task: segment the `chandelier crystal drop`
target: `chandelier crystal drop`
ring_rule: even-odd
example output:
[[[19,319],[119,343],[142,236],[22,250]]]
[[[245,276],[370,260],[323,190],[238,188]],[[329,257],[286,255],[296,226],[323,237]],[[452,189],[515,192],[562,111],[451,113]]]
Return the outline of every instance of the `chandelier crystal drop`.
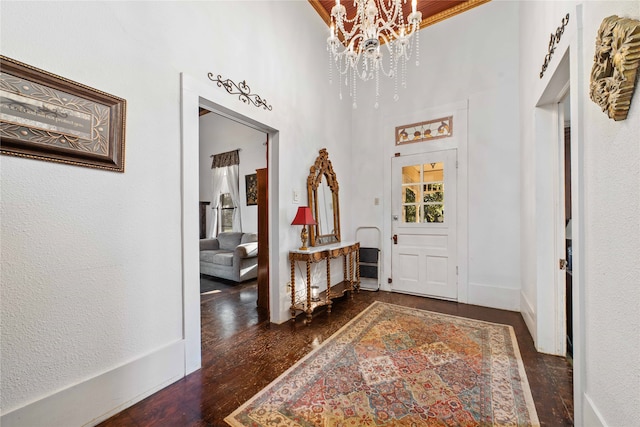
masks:
[[[332,62],[334,62],[338,75],[339,87],[343,78],[346,86],[351,85],[349,93],[353,100],[353,108],[357,108],[356,83],[358,79],[364,81],[375,80],[375,91],[376,100],[374,106],[378,108],[380,74],[394,79],[394,100],[398,99],[398,77],[402,87],[406,89],[406,63],[410,60],[412,49],[416,50],[416,66],[419,65],[418,37],[411,37],[418,31],[422,18],[422,13],[416,10],[416,0],[412,0],[412,11],[405,20],[402,8],[406,0],[353,0],[357,11],[351,19],[346,16],[346,8],[337,0],[331,11],[331,22],[330,35],[327,40],[327,47],[329,54],[330,81],[332,81]],[[385,53],[389,58],[385,65],[384,59]],[[340,99],[342,99],[342,91],[340,87]]]

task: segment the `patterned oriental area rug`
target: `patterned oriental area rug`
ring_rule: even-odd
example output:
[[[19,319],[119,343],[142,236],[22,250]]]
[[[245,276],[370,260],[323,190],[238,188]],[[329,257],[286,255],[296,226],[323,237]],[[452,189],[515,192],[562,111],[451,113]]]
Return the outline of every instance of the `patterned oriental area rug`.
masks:
[[[539,422],[512,327],[383,303],[375,302],[331,337],[225,419],[232,426],[254,427],[271,426],[407,426],[538,426]]]

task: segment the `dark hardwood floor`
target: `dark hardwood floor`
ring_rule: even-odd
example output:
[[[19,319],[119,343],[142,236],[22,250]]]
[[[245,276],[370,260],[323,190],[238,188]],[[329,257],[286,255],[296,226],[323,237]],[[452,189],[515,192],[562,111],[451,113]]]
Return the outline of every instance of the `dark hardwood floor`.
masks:
[[[520,314],[512,312],[393,293],[362,291],[351,300],[346,298],[336,301],[330,316],[324,311],[317,311],[310,326],[303,325],[303,316],[298,316],[297,321],[279,325],[269,324],[265,313],[258,312],[256,305],[257,292],[255,281],[233,286],[226,286],[201,296],[202,341],[202,368],[100,424],[101,427],[124,426],[226,426],[224,418],[314,348],[318,346],[348,321],[374,301],[381,301],[481,320],[512,325],[515,331],[540,421],[542,426],[573,426],[572,368],[564,358],[540,354],[535,351],[532,339]]]

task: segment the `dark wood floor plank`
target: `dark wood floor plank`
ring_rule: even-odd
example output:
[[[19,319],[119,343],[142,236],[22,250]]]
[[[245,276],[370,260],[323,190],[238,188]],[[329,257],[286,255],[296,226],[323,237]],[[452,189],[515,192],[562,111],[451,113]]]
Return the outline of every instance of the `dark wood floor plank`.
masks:
[[[293,322],[277,325],[268,323],[266,314],[256,308],[257,291],[255,281],[233,286],[221,287],[221,292],[201,296],[202,343],[202,369],[188,376],[104,422],[100,427],[129,426],[225,426],[224,418],[324,341],[375,300],[491,322],[511,325],[514,329],[542,426],[573,426],[572,368],[564,358],[540,354],[536,351],[524,321],[519,313],[395,293],[362,291],[352,300],[346,297],[336,300],[330,315],[324,310],[315,311],[311,325],[304,325],[302,315]]]

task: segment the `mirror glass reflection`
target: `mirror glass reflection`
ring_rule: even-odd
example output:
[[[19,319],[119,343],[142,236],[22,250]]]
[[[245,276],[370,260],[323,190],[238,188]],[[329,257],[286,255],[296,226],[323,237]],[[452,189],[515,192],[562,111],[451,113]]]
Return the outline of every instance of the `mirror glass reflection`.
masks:
[[[321,149],[314,164],[310,169],[310,173],[307,182],[308,197],[310,206],[317,224],[310,227],[310,242],[311,246],[325,245],[340,242],[340,226],[338,194],[338,183],[330,161],[326,149]]]
[[[333,193],[327,184],[324,179],[319,185],[317,190],[318,194],[318,217],[316,220],[318,223],[318,229],[319,235],[326,235],[335,233],[333,221]]]

